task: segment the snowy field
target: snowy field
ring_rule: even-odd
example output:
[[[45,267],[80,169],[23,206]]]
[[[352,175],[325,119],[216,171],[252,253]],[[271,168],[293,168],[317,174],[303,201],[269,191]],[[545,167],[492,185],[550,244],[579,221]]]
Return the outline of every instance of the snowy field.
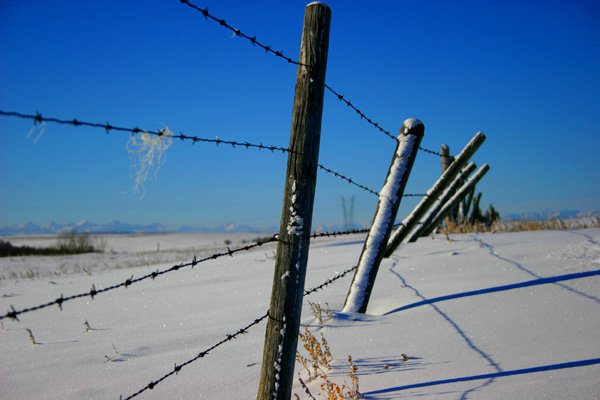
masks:
[[[334,314],[319,324],[308,306],[308,300],[334,311],[341,310],[351,279],[351,274],[306,298],[302,321],[315,333],[322,332],[328,340],[335,361],[329,377],[341,383],[347,378],[347,356],[351,354],[359,369],[360,390],[367,399],[600,399],[600,229],[465,235],[452,235],[452,240],[424,238],[413,244],[405,244],[382,263],[367,315]],[[20,322],[4,319],[0,328],[0,399],[117,399],[129,396],[232,333],[264,314],[269,304],[275,243],[230,257],[224,257],[100,295],[93,300],[88,297],[65,303],[62,312],[56,306],[20,315]],[[94,283],[97,289],[160,269],[226,249],[240,247],[257,238],[258,234],[110,236],[103,238],[106,253],[80,256],[0,258],[0,314],[4,314],[13,305],[17,310],[89,290]],[[236,339],[228,342],[137,397],[143,399],[255,399],[258,383],[265,326],[264,321]],[[307,289],[356,264],[365,236],[314,240],[311,246],[307,282]],[[44,245],[50,238],[11,238],[11,243]],[[316,381],[308,385],[315,397],[321,399]],[[308,398],[297,382],[294,389],[301,399]],[[30,329],[39,345],[32,345],[25,328]],[[85,320],[93,330],[84,333]]]

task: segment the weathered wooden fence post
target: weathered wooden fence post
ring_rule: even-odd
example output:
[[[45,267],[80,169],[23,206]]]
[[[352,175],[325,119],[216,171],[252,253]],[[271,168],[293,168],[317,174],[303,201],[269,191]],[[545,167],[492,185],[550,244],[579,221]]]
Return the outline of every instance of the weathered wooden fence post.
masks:
[[[479,205],[482,196],[481,192],[474,196],[472,201],[473,207],[470,218],[469,218],[468,222],[470,225],[474,225],[477,220],[481,215],[481,211]],[[472,188],[473,194],[475,186],[473,186]],[[466,218],[465,216],[465,220],[466,222]]]
[[[261,373],[257,399],[289,400],[291,396],[295,358],[297,346],[309,246],[318,161],[323,103],[331,14],[330,8],[322,2],[314,2],[306,5],[295,94],[287,170],[274,277],[264,347]]]
[[[369,302],[370,296],[385,249],[388,242],[405,187],[409,177],[421,141],[424,134],[424,125],[417,119],[406,119],[398,137],[398,144],[383,187],[381,191],[374,219],[364,245],[352,283],[343,308],[343,312],[352,312],[365,313]]]
[[[473,187],[470,191],[466,197],[460,204],[464,204],[464,209],[462,213],[463,222],[466,222],[471,208],[475,191],[475,187]]]
[[[442,143],[440,152],[441,156],[441,169],[442,175],[454,160],[454,158],[450,154],[450,150],[448,145]],[[454,222],[457,222],[458,210],[454,210],[448,217],[450,219]],[[453,193],[449,194],[452,195]]]
[[[427,194],[409,215],[402,222],[400,226],[394,233],[388,244],[383,257],[389,257],[417,224],[436,200],[452,181],[479,147],[485,140],[485,136],[482,132],[478,132],[471,140],[454,160],[432,187],[428,190]]]
[[[461,171],[454,180],[443,193],[427,214],[422,220],[420,225],[415,228],[407,237],[407,242],[415,242],[420,237],[429,235],[437,225],[435,225],[429,230],[431,224],[433,223],[434,219],[440,210],[455,193],[458,188],[463,184],[468,176],[476,169],[476,165],[470,161]]]
[[[490,168],[488,164],[484,164],[476,173],[466,181],[446,203],[437,214],[429,226],[431,231],[423,233],[429,234],[453,209],[457,205],[463,200],[487,172]]]
[[[442,173],[446,171],[452,162],[454,158],[450,156],[450,150],[448,146],[442,143],[440,152],[441,156],[441,163]]]

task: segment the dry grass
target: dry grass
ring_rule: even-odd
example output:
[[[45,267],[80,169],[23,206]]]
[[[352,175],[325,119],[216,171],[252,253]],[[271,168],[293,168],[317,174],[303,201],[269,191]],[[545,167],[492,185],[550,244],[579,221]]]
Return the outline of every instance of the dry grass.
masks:
[[[309,381],[319,380],[321,393],[317,394],[328,400],[349,400],[360,399],[359,384],[357,375],[358,369],[353,361],[351,356],[348,356],[350,384],[345,381],[343,384],[339,384],[332,380],[327,374],[331,367],[333,360],[329,345],[322,333],[320,340],[316,338],[308,328],[305,328],[304,334],[298,334],[306,353],[304,357],[299,351],[296,356],[297,362],[301,364],[307,373]],[[298,378],[304,390],[310,397],[314,399],[299,373]]]
[[[595,228],[600,228],[600,217],[593,217],[591,218],[561,220],[563,219],[554,219],[543,221],[530,221],[524,220],[502,221],[497,221],[490,225],[481,223],[471,224],[462,223],[462,224],[446,221],[442,229],[438,228],[440,233],[451,234],[481,232],[490,232],[494,233],[501,232],[515,232],[528,231],[551,230],[571,230]]]
[[[313,303],[308,301],[312,313],[315,318],[315,320],[321,327],[325,321],[332,318],[333,312],[329,308],[328,303],[325,303],[326,308],[324,308],[318,303]]]

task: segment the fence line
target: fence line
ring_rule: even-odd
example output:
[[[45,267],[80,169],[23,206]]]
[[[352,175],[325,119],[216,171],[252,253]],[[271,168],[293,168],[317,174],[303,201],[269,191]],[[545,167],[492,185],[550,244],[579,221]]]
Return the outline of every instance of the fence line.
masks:
[[[347,181],[348,183],[353,185],[379,197],[380,193],[363,185],[358,183],[352,179],[341,174],[322,165],[323,164],[318,164],[318,168],[343,180]],[[420,194],[410,193],[408,194],[403,194],[403,197],[424,197],[428,194]]]
[[[329,85],[325,84],[325,88],[330,92],[336,96],[340,101],[344,103],[349,107],[356,112],[360,118],[365,120],[385,135],[394,140],[397,141],[397,137],[390,132],[382,128],[379,123],[374,121],[367,116],[359,109],[349,100],[345,98],[346,97],[335,90]]]
[[[244,33],[230,25],[224,20],[209,13],[208,7],[202,8],[192,3],[188,0],[180,0],[181,3],[193,9],[202,13],[206,19],[210,19],[218,23],[225,28],[231,31],[237,36],[244,38],[254,45],[256,45],[268,52],[292,64],[305,66],[306,67],[311,68],[311,66],[302,64],[285,55],[280,51],[274,51],[271,46],[264,45],[256,39],[256,36],[251,36]],[[325,88],[337,97],[342,102],[355,111],[358,116],[366,121],[378,130],[383,134],[396,141],[398,139],[391,132],[381,127],[379,123],[374,121],[358,108],[349,100],[345,96],[341,94],[326,83],[325,84]],[[441,157],[444,157],[441,153],[419,146],[419,150],[431,154]]]
[[[270,53],[286,61],[291,64],[300,65],[310,67],[310,66],[300,63],[285,55],[280,51],[273,50],[271,46],[262,43],[256,39],[256,36],[250,36],[244,33],[230,25],[223,19],[221,19],[210,14],[208,7],[202,8],[194,4],[187,0],[180,0],[181,3],[197,11],[201,12],[206,19],[210,19],[218,23],[225,28],[233,32],[236,36],[241,37],[249,41],[252,45],[257,46],[265,50],[265,52]]]
[[[355,270],[358,266],[354,266],[352,267],[347,269],[341,273],[335,275],[334,277],[327,280],[323,283],[317,286],[310,289],[304,291],[304,296],[307,296],[324,288],[337,280],[342,278],[344,277],[349,273]]]
[[[138,134],[145,133],[159,137],[169,137],[175,139],[192,141],[192,145],[198,142],[212,143],[218,146],[221,144],[229,145],[233,148],[255,148],[261,150],[279,151],[282,153],[293,153],[300,154],[284,147],[246,142],[223,140],[219,138],[212,139],[203,137],[186,135],[182,133],[174,134],[166,128],[161,130],[152,130],[142,129],[138,127],[131,128],[116,126],[109,123],[101,123],[82,121],[76,118],[70,119],[64,119],[53,117],[44,117],[39,112],[35,114],[27,114],[19,112],[0,110],[0,116],[12,117],[31,120],[36,124],[49,122],[77,127],[81,126],[87,127],[104,129],[107,134],[111,131],[127,132],[133,135]],[[378,192],[366,186],[361,184],[339,172],[331,169],[319,163],[318,168],[332,175],[374,195],[379,196]],[[407,197],[422,197],[427,195],[419,194],[406,194]]]
[[[419,146],[419,150],[427,153],[441,157],[448,157],[438,152]],[[453,161],[454,160],[454,156],[449,156],[449,158]]]
[[[18,315],[39,310],[56,305],[62,310],[63,303],[72,300],[80,298],[89,297],[92,299],[99,294],[123,287],[127,288],[133,284],[149,279],[154,279],[159,276],[191,266],[192,268],[197,265],[204,262],[220,258],[226,256],[232,256],[236,253],[243,251],[247,251],[265,244],[278,241],[277,235],[273,235],[272,237],[266,240],[256,242],[256,243],[232,250],[229,247],[227,252],[216,253],[204,258],[198,260],[195,258],[190,262],[178,264],[161,271],[158,270],[134,279],[133,276],[123,282],[101,289],[97,289],[93,283],[90,292],[82,293],[66,297],[62,295],[58,298],[50,302],[19,310],[17,310],[11,305],[11,310],[4,315],[0,315],[0,320],[8,318],[19,321]]]
[[[236,338],[240,335],[247,333],[248,329],[258,324],[270,314],[268,312],[253,321],[253,322],[231,334],[226,335],[226,338],[199,353],[194,357],[179,365],[175,364],[173,370],[156,380],[152,381],[141,389],[129,396],[124,398],[120,395],[120,400],[129,400],[140,395],[147,390],[151,390],[164,380],[174,375],[177,375],[182,368],[194,362],[210,353],[214,349]]]
[[[351,102],[342,95],[329,86],[330,85],[325,84],[325,88],[333,94],[342,102],[352,109],[358,114],[361,119],[363,119],[380,131],[380,132],[396,141],[399,139],[390,132],[381,127],[379,123],[375,122],[366,115]],[[444,156],[440,153],[420,146],[417,148],[421,151],[441,157]]]
[[[224,140],[217,138],[213,139],[187,135],[182,133],[174,134],[167,129],[155,130],[142,129],[138,127],[130,128],[115,126],[109,123],[99,123],[82,121],[75,118],[70,120],[51,117],[43,117],[39,112],[34,115],[11,111],[0,110],[0,115],[5,116],[33,120],[35,124],[46,122],[50,122],[64,125],[79,126],[84,126],[104,129],[108,135],[111,131],[118,131],[136,134],[146,133],[158,137],[170,137],[174,139],[179,139],[183,141],[188,140],[193,142],[193,144],[198,142],[213,143],[217,145],[223,144],[230,145],[234,148],[256,148],[260,150],[264,150],[279,151],[283,153],[291,153],[290,149],[284,147],[243,142]]]
[[[266,313],[259,317],[249,324],[242,328],[238,329],[235,333],[226,335],[226,338],[218,342],[187,361],[179,365],[175,364],[174,369],[157,379],[152,381],[135,393],[124,398],[120,395],[120,400],[129,400],[138,396],[147,390],[151,390],[164,380],[174,375],[177,375],[182,368],[202,358],[218,347],[234,339],[243,334],[248,333],[248,329],[258,324],[268,317],[271,318],[268,310]],[[324,288],[334,282],[344,277],[351,272],[355,270],[358,266],[354,266],[342,272],[327,280],[323,283],[304,292],[305,297]]]
[[[197,260],[195,259],[190,262],[177,264],[167,269],[160,271],[155,271],[149,274],[133,279],[133,276],[123,282],[101,289],[97,289],[93,283],[90,292],[82,293],[66,297],[62,296],[50,302],[19,310],[14,309],[14,307],[10,306],[11,310],[0,316],[0,320],[9,318],[14,320],[19,321],[18,316],[26,313],[36,311],[56,305],[62,310],[62,303],[79,298],[89,297],[93,299],[96,295],[122,287],[126,288],[136,283],[149,279],[153,279],[167,273],[191,266],[192,268],[201,263],[227,256],[232,256],[236,253],[243,251],[247,251],[265,244],[279,241],[276,233],[268,239],[256,242],[256,243],[235,249],[230,249],[226,252],[216,253],[202,259]],[[346,236],[350,235],[368,233],[370,229],[355,230],[312,233],[311,238],[335,238],[339,236]]]
[[[49,122],[74,126],[84,126],[104,129],[108,135],[111,131],[127,132],[133,135],[145,133],[159,137],[168,137],[176,139],[192,141],[192,144],[200,142],[229,145],[233,148],[241,147],[275,151],[298,155],[302,154],[289,148],[244,142],[221,140],[220,138],[212,139],[186,135],[182,133],[176,135],[166,128],[159,130],[144,130],[137,127],[133,128],[116,127],[107,122],[105,124],[81,121],[75,118],[71,120],[55,118],[45,118],[39,112],[34,115],[0,110],[0,115],[33,120],[34,124]],[[65,302],[79,298],[89,297],[93,299],[96,295],[122,287],[126,288],[136,283],[187,267],[229,255],[233,257],[235,253],[249,250],[270,242],[283,242],[276,233],[271,238],[233,250],[227,247],[227,252],[217,253],[199,260],[194,256],[193,261],[174,265],[169,268],[144,275],[138,278],[131,277],[123,282],[97,290],[93,283],[90,291],[66,297],[62,295],[53,301],[32,307],[16,310],[11,304],[10,309],[5,315],[0,315],[0,320],[9,318],[19,321],[19,315],[40,310],[57,304],[62,311]],[[123,400],[128,400],[138,396],[147,390],[152,390],[159,384],[173,375],[177,375],[182,368],[204,357],[215,349],[245,333],[252,327],[257,325],[267,318],[271,318],[270,323],[277,320],[267,311],[266,313],[213,345],[202,351],[187,361],[179,365],[175,364],[173,369],[156,380],[151,381],[146,386]],[[236,36],[241,37],[269,53],[292,64],[317,70],[314,66],[302,64],[267,45],[257,40],[255,36],[251,36],[230,25],[223,19],[218,18],[209,13],[208,8],[202,8],[192,3],[188,0],[180,0],[181,3],[203,14],[205,18],[216,22],[223,27],[233,32]],[[393,139],[398,143],[399,139],[365,114],[348,99],[325,83],[324,87],[356,113],[360,118],[365,120],[385,135]],[[309,296],[358,269],[358,264],[338,274],[319,285],[307,290],[303,290],[303,296]],[[381,197],[380,193],[360,184],[346,176],[317,163],[318,168],[364,190]],[[308,235],[312,238],[325,237],[335,237],[369,232],[370,228],[365,230],[352,230],[341,232],[325,232]],[[418,150],[441,157],[449,157],[447,155],[419,146]],[[426,194],[402,194],[407,197],[431,197]],[[271,306],[274,314],[278,311]]]

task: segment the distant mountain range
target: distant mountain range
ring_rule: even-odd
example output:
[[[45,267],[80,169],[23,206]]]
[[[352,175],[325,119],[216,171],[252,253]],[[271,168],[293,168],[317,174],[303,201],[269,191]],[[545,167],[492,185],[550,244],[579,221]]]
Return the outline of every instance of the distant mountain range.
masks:
[[[511,214],[503,215],[502,218],[504,220],[527,220],[534,221],[556,219],[588,218],[595,217],[600,217],[600,210],[592,211],[570,210],[555,211],[551,210],[547,210],[540,212],[536,212],[516,214]]]
[[[28,222],[24,224],[0,227],[0,236],[31,235],[53,235],[73,231],[95,234],[132,234],[137,233],[141,234],[164,233],[226,233],[245,232],[256,233],[277,231],[277,227],[261,228],[245,225],[238,225],[232,224],[212,226],[197,226],[187,225],[175,227],[167,227],[159,223],[147,224],[133,224],[116,220],[108,223],[98,223],[87,221],[75,223],[60,224],[55,222],[45,225]],[[539,212],[503,215],[502,220],[546,220],[556,218],[564,219],[600,217],[600,211],[563,210],[558,212],[550,210]],[[315,229],[319,231],[340,231],[345,229],[338,225],[327,226],[320,225]],[[357,224],[356,229],[362,229]]]
[[[200,227],[187,225],[176,227],[167,227],[159,223],[147,224],[135,224],[123,222],[117,220],[107,223],[98,223],[87,221],[83,221],[76,223],[61,224],[54,222],[46,225],[42,225],[29,222],[24,224],[0,227],[0,235],[4,236],[25,235],[50,235],[73,231],[94,234],[123,234],[144,233],[148,234],[153,233],[210,233],[243,232],[264,232],[265,229],[242,225],[236,225],[232,224],[206,227]],[[274,228],[268,231],[275,231]]]

